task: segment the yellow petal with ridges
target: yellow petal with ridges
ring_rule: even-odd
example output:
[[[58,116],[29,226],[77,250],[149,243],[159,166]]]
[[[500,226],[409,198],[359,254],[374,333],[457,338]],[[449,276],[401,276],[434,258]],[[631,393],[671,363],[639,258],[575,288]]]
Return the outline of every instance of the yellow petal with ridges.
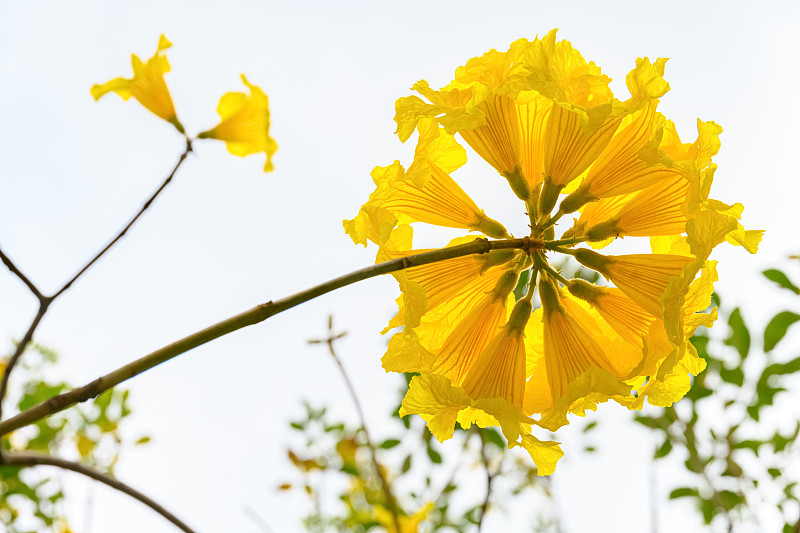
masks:
[[[408,332],[399,332],[395,334],[390,338],[387,351],[381,359],[382,365],[385,371],[402,373],[409,372],[428,372],[434,359],[434,355],[427,350],[420,344],[416,335],[413,331]]]
[[[538,425],[553,432],[568,423],[567,415],[570,411],[583,417],[586,410],[596,410],[597,404],[613,399],[624,402],[626,398],[634,399],[630,395],[631,388],[610,372],[594,367],[590,367],[582,374],[572,381],[564,394],[556,399],[551,410],[543,413]]]
[[[489,295],[486,300],[475,307],[457,324],[440,349],[436,351],[436,357],[431,366],[431,372],[446,376],[455,386],[460,386],[480,355],[496,335],[506,318],[506,299],[498,300]],[[466,391],[474,398],[471,392]]]
[[[629,297],[640,306],[655,317],[659,318],[664,315],[662,300],[671,282],[682,275],[683,267],[693,262],[693,258],[675,255],[645,254],[633,254],[608,257],[614,261],[607,266],[609,279]]]
[[[544,167],[545,181],[560,186],[565,186],[587,169],[597,158],[610,142],[620,123],[621,118],[611,118],[603,123],[596,129],[588,133],[583,129],[580,115],[561,106],[556,105],[550,113],[546,129],[546,135],[544,145]]]
[[[651,236],[674,235],[683,233],[688,216],[688,205],[690,190],[689,182],[681,176],[675,176],[650,186],[635,195],[615,216],[616,221],[615,225],[620,235],[637,236]]]
[[[424,187],[432,172],[431,163],[443,172],[449,174],[464,165],[467,160],[466,151],[452,136],[439,127],[434,119],[424,118],[419,121],[418,125],[419,137],[414,156],[414,160],[406,172],[405,178],[412,182],[416,187]]]
[[[560,447],[560,443],[551,441],[542,441],[531,435],[522,435],[520,443],[512,443],[522,447],[528,452],[537,468],[537,475],[542,476],[553,474],[558,461],[564,454]]]
[[[486,399],[501,398],[515,405],[520,409],[522,408],[525,383],[525,345],[519,335],[511,333],[508,328],[495,333],[494,337],[477,357],[464,379],[462,387],[472,399]]]
[[[199,134],[197,138],[210,138],[224,141],[229,152],[235,155],[243,157],[251,154],[263,152],[266,156],[264,172],[273,170],[272,158],[277,149],[277,143],[269,134],[271,120],[270,115],[268,98],[261,88],[248,82],[245,76],[241,75],[242,82],[250,91],[249,95],[237,92],[227,93],[220,100],[217,111],[221,119],[220,123],[212,129]]]
[[[170,71],[170,66],[163,52],[173,45],[161,34],[156,52],[145,64],[136,55],[132,55],[133,78],[128,79],[120,77],[111,80],[101,85],[94,85],[89,91],[96,101],[104,95],[113,91],[125,100],[133,97],[154,114],[174,125],[179,132],[184,133],[184,128],[178,120],[172,100],[163,75]]]
[[[440,442],[452,438],[458,412],[471,404],[470,398],[459,388],[453,387],[448,379],[443,376],[431,374],[421,374],[412,378],[408,391],[403,399],[399,413],[401,417],[411,414],[429,415],[428,427],[432,433]]]
[[[571,382],[590,368],[599,368],[612,372],[614,367],[598,343],[598,338],[592,335],[586,328],[596,328],[589,316],[581,314],[579,320],[565,309],[549,311],[545,307],[544,318],[544,356],[547,369],[549,387],[554,401],[566,394]]]

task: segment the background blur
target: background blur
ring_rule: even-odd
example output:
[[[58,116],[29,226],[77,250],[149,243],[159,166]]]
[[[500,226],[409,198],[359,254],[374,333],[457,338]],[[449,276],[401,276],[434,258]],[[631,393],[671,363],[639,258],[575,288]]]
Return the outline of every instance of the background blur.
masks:
[[[799,2],[770,0],[762,2],[568,2],[268,2],[142,1],[122,4],[99,1],[0,3],[0,243],[17,264],[46,292],[59,286],[131,216],[167,173],[182,150],[182,139],[171,127],[134,102],[109,95],[96,104],[89,94],[90,85],[130,74],[130,53],[150,58],[162,32],[175,44],[167,53],[173,71],[166,76],[181,121],[191,135],[217,124],[216,105],[223,92],[241,90],[240,72],[270,96],[272,135],[279,144],[274,173],[262,174],[263,156],[235,158],[217,141],[200,142],[175,181],[132,233],[51,309],[36,338],[61,353],[57,374],[78,385],[229,315],[372,263],[375,250],[353,246],[340,221],[354,216],[373,188],[369,170],[397,159],[408,165],[414,144],[402,145],[393,134],[394,101],[423,77],[436,87],[449,83],[456,67],[491,48],[505,49],[513,39],[545,34],[552,28],[612,77],[615,94],[626,95],[624,79],[638,56],[669,57],[666,76],[672,88],[658,108],[676,123],[684,141],[695,139],[697,117],[718,122],[724,129],[712,197],[729,203],[744,202],[744,227],[768,230],[757,256],[723,244],[711,258],[720,259],[718,292],[757,329],[793,299],[766,289],[757,273],[798,252],[797,219],[800,68]],[[357,422],[348,396],[326,352],[305,342],[326,335],[327,314],[334,313],[337,329],[350,331],[337,348],[360,394],[372,432],[379,440],[402,382],[379,367],[386,340],[378,334],[395,310],[396,282],[390,276],[354,285],[197,349],[128,382],[134,414],[125,426],[133,439],[144,433],[154,436],[150,445],[126,450],[115,473],[202,531],[259,531],[242,508],[252,507],[276,533],[297,531],[307,503],[301,496],[276,492],[276,486],[293,475],[284,453],[292,438],[286,423],[302,414],[301,398],[328,408],[337,418]],[[700,531],[701,522],[684,501],[665,502],[675,475],[667,462],[651,466],[655,440],[618,408],[599,409],[598,454],[583,454],[577,432],[566,426],[558,435],[566,454],[552,480],[566,530],[573,531],[647,530],[651,516],[649,485],[662,500],[658,519],[662,531]],[[70,484],[69,518],[76,531],[167,532],[174,529],[150,511],[110,490],[60,472]],[[527,220],[512,193],[489,167],[475,156],[456,178],[484,210],[521,234]],[[37,306],[18,279],[0,270],[0,343],[21,337]],[[488,516],[486,531],[522,530],[529,508]],[[798,410],[786,407],[787,426],[794,426]],[[430,233],[431,242],[445,243],[450,235]]]

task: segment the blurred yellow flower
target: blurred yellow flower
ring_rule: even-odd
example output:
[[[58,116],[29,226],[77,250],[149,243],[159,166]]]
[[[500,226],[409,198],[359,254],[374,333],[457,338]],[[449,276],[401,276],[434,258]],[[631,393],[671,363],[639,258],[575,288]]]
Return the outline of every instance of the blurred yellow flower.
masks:
[[[128,79],[120,77],[111,80],[101,85],[94,85],[90,91],[95,100],[112,91],[116,93],[125,100],[133,97],[149,110],[158,116],[174,125],[179,132],[184,133],[184,129],[178,118],[168,89],[164,80],[164,74],[170,71],[170,66],[165,55],[164,51],[173,45],[164,35],[161,35],[155,55],[143,63],[138,56],[132,54],[133,78]]]
[[[398,516],[396,522],[391,512],[381,505],[374,506],[376,521],[386,529],[387,533],[417,533],[419,529],[419,525],[427,518],[427,516],[434,507],[434,502],[429,502],[412,515],[408,516]],[[400,531],[396,528],[399,522]]]
[[[252,154],[262,152],[266,154],[265,172],[273,171],[272,157],[277,149],[277,142],[269,135],[270,121],[270,114],[268,106],[268,96],[257,86],[253,85],[242,75],[242,81],[250,91],[249,95],[239,92],[226,93],[220,100],[217,111],[221,118],[221,122],[214,128],[199,134],[197,138],[211,138],[225,141],[228,149],[232,154],[243,157]]]
[[[745,230],[738,222],[743,208],[709,198],[721,128],[713,122],[698,121],[698,139],[682,144],[672,123],[657,111],[659,100],[670,88],[663,77],[666,60],[640,58],[625,80],[631,96],[621,101],[608,88],[610,79],[565,41],[556,41],[555,30],[540,39],[515,41],[506,52],[491,51],[457,69],[454,81],[436,92],[423,79],[412,87],[422,95],[400,98],[396,105],[397,132],[403,142],[418,132],[414,159],[407,170],[398,162],[372,171],[376,189],[353,220],[344,220],[344,228],[356,244],[378,244],[377,262],[425,251],[413,249],[411,223],[423,223],[478,232],[490,238],[509,238],[507,227],[484,213],[451,175],[467,162],[455,135],[471,146],[485,162],[507,180],[532,228],[521,250],[502,250],[416,267],[394,274],[400,285],[399,311],[384,332],[402,326],[391,338],[382,362],[387,371],[414,373],[399,414],[420,414],[440,442],[453,436],[455,425],[499,426],[510,445],[528,450],[540,475],[551,474],[563,453],[557,442],[542,441],[533,435],[535,425],[552,432],[568,423],[568,414],[581,415],[610,399],[630,409],[641,408],[646,398],[653,405],[668,406],[688,392],[690,378],[706,366],[688,340],[698,326],[713,326],[717,309],[710,309],[717,264],[708,258],[713,248],[725,240],[755,253],[763,232]],[[602,276],[611,287],[564,277],[552,264],[557,257],[573,259]],[[602,254],[594,250],[621,243],[624,237],[649,237],[652,253]],[[447,246],[462,244],[476,237],[459,237]],[[577,215],[566,228],[560,225],[571,212]],[[541,305],[534,309],[534,291]]]

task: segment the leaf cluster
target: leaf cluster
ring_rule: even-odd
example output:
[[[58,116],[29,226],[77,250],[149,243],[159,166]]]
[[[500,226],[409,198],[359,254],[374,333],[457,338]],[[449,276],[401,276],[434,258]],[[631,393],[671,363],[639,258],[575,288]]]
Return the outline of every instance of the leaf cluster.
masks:
[[[727,315],[729,334],[720,342],[705,333],[698,333],[690,341],[707,364],[707,369],[695,378],[690,391],[679,404],[651,413],[637,414],[634,420],[660,434],[661,443],[653,455],[658,460],[674,454],[680,456],[691,481],[671,491],[670,499],[688,498],[693,501],[706,524],[721,523],[731,532],[737,527],[756,526],[765,519],[782,522],[784,533],[794,532],[800,523],[797,515],[800,493],[791,473],[791,465],[798,460],[797,438],[800,433],[800,421],[787,419],[789,390],[798,383],[797,376],[800,371],[800,356],[795,348],[775,350],[800,315],[790,310],[781,311],[771,318],[763,332],[762,350],[753,346],[754,335],[737,307]],[[781,270],[771,269],[764,272],[765,277],[797,295],[800,291]],[[717,294],[714,303],[721,303]]]
[[[150,437],[142,437],[132,443],[125,441],[120,431],[120,423],[131,414],[128,391],[112,389],[100,395],[93,401],[46,419],[2,437],[0,444],[5,452],[31,452],[80,458],[82,463],[112,475],[122,447],[128,444],[146,444]],[[21,467],[0,465],[0,524],[10,533],[54,531],[64,532],[69,531],[63,511],[63,503],[66,497],[63,484],[59,478]],[[15,388],[21,391],[17,398],[12,398],[19,412],[72,388],[67,382],[50,379],[48,369],[57,362],[57,355],[53,350],[33,343],[28,349],[15,377],[21,385]]]
[[[541,498],[550,498],[549,479],[538,477],[532,464],[507,450],[503,437],[493,428],[457,429],[454,437],[447,447],[441,446],[418,417],[398,417],[399,404],[391,413],[394,431],[375,443],[368,443],[364,430],[339,421],[331,421],[325,408],[317,409],[305,402],[303,416],[289,423],[302,444],[287,449],[287,457],[297,470],[297,481],[280,484],[279,490],[299,490],[308,496],[312,509],[304,519],[304,529],[314,532],[339,531],[343,532],[394,531],[392,524],[379,517],[392,507],[386,500],[370,449],[374,448],[377,466],[391,485],[401,525],[420,509],[432,504],[424,520],[425,532],[447,531],[464,533],[478,530],[488,509],[500,506],[511,497],[532,490]],[[538,531],[554,530],[554,517],[541,511],[535,519],[541,526]],[[542,504],[536,512],[550,507]]]

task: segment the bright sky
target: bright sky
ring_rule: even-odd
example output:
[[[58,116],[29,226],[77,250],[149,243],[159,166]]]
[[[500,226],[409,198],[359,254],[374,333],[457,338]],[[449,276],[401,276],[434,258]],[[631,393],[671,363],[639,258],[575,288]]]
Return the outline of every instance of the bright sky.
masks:
[[[138,105],[111,95],[96,104],[88,93],[92,84],[130,73],[130,52],[149,58],[162,31],[175,45],[167,54],[173,70],[167,78],[180,118],[191,134],[215,125],[217,100],[224,92],[241,89],[240,72],[270,95],[274,135],[279,144],[274,173],[262,174],[263,159],[231,157],[220,143],[202,141],[171,187],[130,235],[50,310],[37,338],[61,353],[60,372],[77,385],[225,317],[371,263],[375,252],[354,246],[342,230],[341,219],[353,217],[372,189],[370,169],[400,159],[407,164],[412,147],[401,145],[394,135],[394,102],[422,77],[436,87],[449,82],[456,67],[491,48],[505,49],[513,39],[543,35],[553,28],[614,79],[615,93],[624,94],[624,78],[638,56],[669,57],[666,76],[672,88],[659,106],[686,138],[694,139],[696,117],[717,122],[725,128],[712,197],[745,203],[744,226],[768,230],[758,257],[726,245],[718,248],[720,290],[729,304],[748,304],[744,314],[756,327],[765,324],[777,304],[760,297],[756,273],[799,248],[792,220],[800,191],[796,167],[800,39],[797,1],[669,2],[390,2],[164,2],[151,0],[133,3],[33,1],[0,5],[0,244],[41,287],[55,289],[121,226],[165,176],[183,147],[174,130]],[[257,531],[241,510],[245,504],[257,510],[277,533],[298,531],[303,501],[277,495],[272,488],[290,475],[283,451],[289,439],[286,420],[300,414],[302,397],[355,422],[345,391],[324,351],[306,346],[307,339],[324,335],[329,312],[349,335],[339,346],[377,433],[396,396],[397,379],[379,368],[386,340],[378,334],[393,311],[396,283],[388,277],[350,287],[193,351],[127,383],[135,406],[129,435],[151,434],[152,445],[125,451],[117,476],[151,495],[201,531]],[[567,455],[556,478],[568,531],[619,531],[617,524],[596,517],[624,515],[644,530],[648,521],[647,491],[631,489],[646,482],[653,442],[648,434],[626,429],[622,415],[607,409],[598,417],[613,429],[603,435],[600,455],[584,459],[568,428],[561,436]],[[143,507],[103,488],[95,489],[92,532],[166,532],[174,529]],[[35,311],[35,302],[11,274],[0,270],[0,342],[20,337]],[[501,213],[515,198],[488,166],[474,163],[459,181],[488,214]],[[662,530],[699,530],[689,513],[669,513],[662,507]],[[87,524],[80,496],[69,511],[78,531]],[[625,498],[600,498],[617,490]]]

